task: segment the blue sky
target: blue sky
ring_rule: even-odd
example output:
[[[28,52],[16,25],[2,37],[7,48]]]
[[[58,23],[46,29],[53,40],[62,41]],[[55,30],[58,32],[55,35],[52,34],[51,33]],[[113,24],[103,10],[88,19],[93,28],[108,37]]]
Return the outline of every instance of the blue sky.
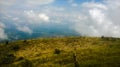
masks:
[[[102,0],[55,0],[52,4],[52,5],[59,6],[69,7],[71,3],[80,4],[81,4],[85,2],[100,2],[100,3],[104,1]]]
[[[79,34],[85,35],[88,36],[100,36],[104,35],[105,36],[120,37],[120,18],[119,20],[120,14],[119,16],[120,8],[120,0],[0,0],[0,39],[9,39],[8,35],[9,36],[7,31],[5,30],[9,28],[9,30],[13,28],[21,32],[27,33],[28,34],[32,34],[36,32],[33,30],[37,29],[44,24],[46,25],[46,29],[47,27],[48,26],[55,26],[50,29],[51,31],[53,28],[57,29],[57,27],[67,29],[65,28],[70,29],[75,31]],[[12,24],[12,28],[11,26]]]

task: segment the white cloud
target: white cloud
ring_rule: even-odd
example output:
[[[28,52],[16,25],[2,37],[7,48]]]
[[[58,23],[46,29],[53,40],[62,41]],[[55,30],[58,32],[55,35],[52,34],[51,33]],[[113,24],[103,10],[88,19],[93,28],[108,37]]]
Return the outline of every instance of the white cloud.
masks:
[[[30,5],[41,5],[48,4],[54,2],[54,0],[27,0],[27,3]]]
[[[1,21],[0,24],[0,28],[5,28],[5,26]]]
[[[74,0],[68,0],[68,3],[73,3]]]
[[[5,6],[10,6],[14,4],[15,4],[16,0],[0,0],[0,5]]]
[[[103,12],[102,11],[102,10],[95,8],[94,9],[90,9],[89,12],[92,19],[96,21],[95,22],[99,23],[100,24],[104,22],[105,16]]]
[[[0,40],[3,40],[8,38],[6,33],[5,32],[4,27],[5,29],[5,25],[1,22],[0,23]]]
[[[119,13],[120,11],[120,9],[119,9],[115,7],[120,7],[120,6],[115,4],[117,3],[117,4],[119,3],[120,5],[120,1],[118,0],[113,0],[115,1],[111,0],[107,0],[109,1],[105,1],[104,3],[96,3],[94,2],[90,3],[92,2],[83,3],[82,6],[82,11],[84,12],[80,12],[84,14],[83,15],[87,16],[87,19],[85,20],[81,20],[77,23],[76,23],[74,28],[75,28],[76,31],[84,35],[95,36],[100,36],[104,35],[105,36],[120,37],[120,29],[119,31],[120,27],[120,19],[117,17],[120,17]]]
[[[49,22],[50,20],[49,16],[44,13],[36,13],[32,10],[28,11],[24,11],[24,13],[27,15],[25,17],[27,18],[28,22],[33,23],[38,23]]]
[[[71,6],[76,7],[79,5],[75,3],[72,3]]]
[[[20,4],[18,0],[17,2],[18,6],[12,7],[14,8],[10,8],[7,10],[6,9],[7,14],[5,15],[11,15],[12,17],[7,17],[6,19],[9,19],[6,21],[9,21],[10,18],[12,18],[12,20],[18,25],[17,28],[17,29],[21,31],[30,33],[33,32],[30,28],[32,27],[28,26],[30,27],[22,26],[23,25],[31,25],[36,24],[40,25],[40,24],[48,22],[52,24],[58,23],[61,24],[66,24],[66,26],[69,25],[68,27],[71,27],[79,33],[84,35],[95,36],[103,36],[101,35],[109,36],[120,37],[120,18],[119,20],[120,14],[119,16],[120,8],[120,0],[104,0],[104,2],[85,2],[81,4],[76,3],[74,0],[68,0],[68,1],[71,6],[67,7],[60,6],[56,6],[53,4],[48,6],[47,4],[54,2],[54,0],[21,0]],[[6,1],[7,3],[7,0],[1,0],[1,2],[0,4]],[[32,8],[26,8],[26,6],[32,6]],[[15,12],[15,10],[18,8],[20,8],[20,11],[19,10]],[[14,4],[14,2],[10,2],[13,4]],[[16,13],[18,12],[22,12],[20,13]],[[22,6],[22,7],[20,6],[21,4]],[[35,6],[38,5],[37,7]],[[11,11],[9,10],[10,9],[11,9]],[[23,10],[24,12],[21,11]],[[15,22],[20,22],[18,23]],[[13,13],[10,13],[11,12]]]
[[[0,0],[0,5],[6,7],[8,7],[14,5],[28,7],[29,6],[30,7],[34,6],[43,5],[49,4],[55,1],[53,0],[19,0],[21,1],[17,0]]]
[[[30,34],[32,34],[32,31],[29,27],[25,26],[19,26],[16,28],[20,31]]]
[[[75,0],[67,0],[69,4],[73,7],[77,7],[79,5],[73,1]]]
[[[92,2],[85,2],[87,3],[83,3],[82,6],[89,9],[90,8],[95,8],[107,10],[108,9],[106,5],[104,4]]]
[[[46,14],[42,13],[38,15],[39,18],[44,21],[49,22],[50,19]]]

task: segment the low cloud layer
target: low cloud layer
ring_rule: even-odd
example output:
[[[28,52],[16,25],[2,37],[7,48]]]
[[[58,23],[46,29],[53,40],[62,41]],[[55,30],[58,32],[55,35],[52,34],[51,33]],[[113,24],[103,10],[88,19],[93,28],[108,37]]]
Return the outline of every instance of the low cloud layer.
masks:
[[[112,1],[114,0],[108,0],[103,3],[91,3],[93,2],[89,3],[84,3],[81,5],[85,8],[82,10],[85,10],[85,14],[84,15],[88,18],[85,20],[83,21],[81,21],[79,25],[79,23],[77,24],[76,25],[77,30],[76,28],[76,30],[80,33],[83,32],[83,34],[91,36],[100,36],[102,35],[107,36],[120,37],[120,22],[119,24],[120,19],[117,17],[120,17],[120,15],[118,15],[118,13],[120,10],[120,5],[116,5],[116,4],[120,4],[120,1],[118,0]],[[81,23],[84,23],[85,26],[81,25]],[[86,20],[88,20],[90,21],[87,22]],[[84,30],[85,28],[87,30]],[[81,30],[82,28],[83,30]],[[90,25],[87,25],[88,24]]]
[[[1,6],[7,7],[12,6],[17,6],[15,5],[19,6],[30,7],[34,7],[40,5],[44,5],[49,4],[55,1],[53,0],[35,0],[37,1],[31,0],[19,0],[21,1],[17,0],[1,0],[0,3]]]
[[[25,26],[19,26],[16,28],[20,31],[30,34],[32,34],[32,31],[29,27]]]
[[[56,25],[63,26],[61,25],[65,25],[70,29],[74,30],[81,35],[92,36],[100,36],[104,35],[105,36],[116,37],[120,37],[120,18],[119,20],[120,14],[119,16],[120,8],[120,0],[103,0],[99,1],[95,0],[96,1],[91,0],[80,2],[77,0],[66,0],[62,1],[65,3],[60,2],[61,4],[61,5],[57,3],[60,1],[56,0],[35,0],[37,1],[31,0],[22,0],[18,1],[14,0],[9,1],[7,0],[1,0],[0,3],[0,21],[2,26],[5,26],[3,25],[4,23],[7,25],[6,28],[9,28],[9,24],[13,25],[19,31],[24,32],[30,34],[35,33],[34,30],[35,29],[39,29],[37,28],[43,24],[46,24],[46,28],[47,27],[52,24],[55,26]],[[7,38],[4,27],[2,28],[0,28],[0,38],[2,39]]]
[[[4,24],[0,22],[0,40],[8,39],[7,38],[7,34],[6,34],[4,29],[5,27],[5,25]]]

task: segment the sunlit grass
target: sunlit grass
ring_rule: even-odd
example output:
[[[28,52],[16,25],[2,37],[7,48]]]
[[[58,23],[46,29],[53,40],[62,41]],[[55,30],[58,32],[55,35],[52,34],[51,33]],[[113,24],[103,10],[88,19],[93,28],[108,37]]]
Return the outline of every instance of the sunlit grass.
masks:
[[[7,65],[11,67],[15,66],[20,67],[24,67],[28,65],[32,67],[74,67],[75,63],[74,59],[73,57],[75,53],[76,55],[76,60],[79,66],[80,67],[119,67],[120,65],[120,39],[116,38],[108,38],[90,37],[65,37],[63,38],[45,38],[33,39],[24,41],[24,40],[19,41],[11,42],[7,44],[4,44],[4,43],[0,45],[0,65],[3,66]],[[13,54],[14,55],[16,59],[14,59],[14,60],[10,58],[9,60],[13,60],[13,62],[7,63],[7,64],[1,61],[3,60],[8,62],[8,58],[6,61],[5,56],[7,56],[9,59],[9,54]]]

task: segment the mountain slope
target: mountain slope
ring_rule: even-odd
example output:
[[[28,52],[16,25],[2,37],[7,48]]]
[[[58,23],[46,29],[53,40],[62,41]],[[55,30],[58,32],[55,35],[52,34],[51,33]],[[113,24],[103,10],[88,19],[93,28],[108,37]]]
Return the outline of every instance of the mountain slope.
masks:
[[[7,42],[0,45],[0,67],[119,67],[120,65],[120,39],[118,38],[112,38],[104,37],[100,38],[96,37],[65,37],[61,38],[43,38],[27,40],[21,40],[13,42]]]

